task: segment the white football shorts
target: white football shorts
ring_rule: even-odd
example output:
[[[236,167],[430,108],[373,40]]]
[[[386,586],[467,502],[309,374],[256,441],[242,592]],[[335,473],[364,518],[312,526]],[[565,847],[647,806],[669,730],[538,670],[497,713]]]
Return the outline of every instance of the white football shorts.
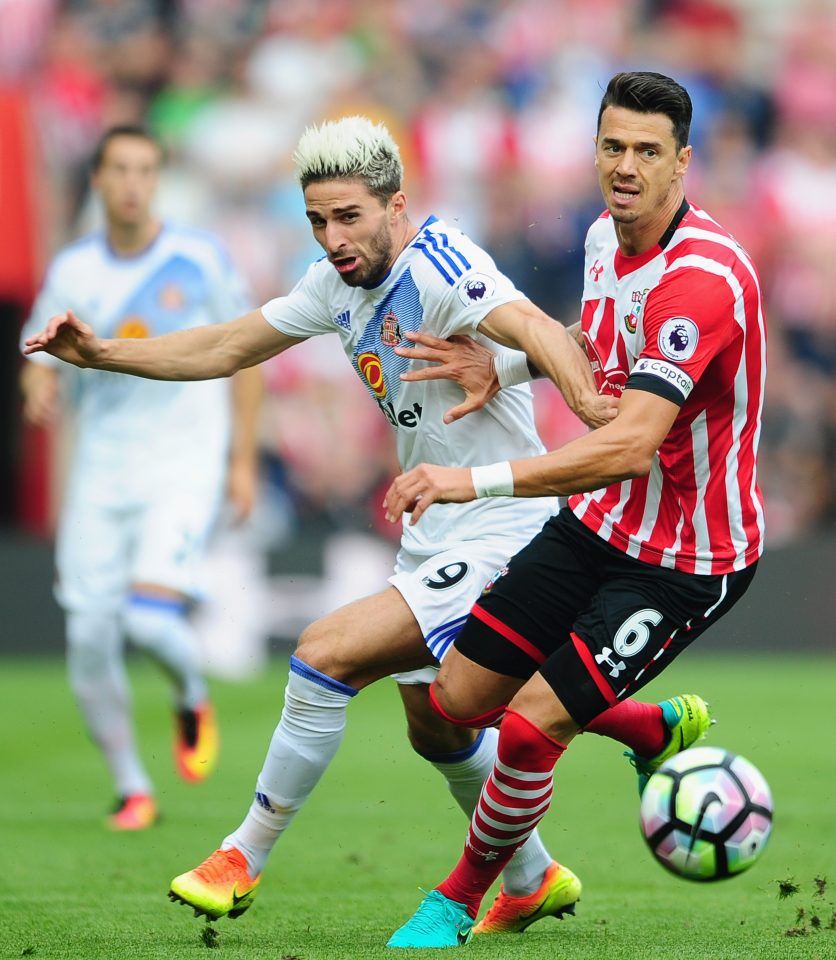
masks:
[[[525,545],[526,541],[511,540],[507,539],[468,541],[429,558],[416,556],[401,549],[396,558],[395,571],[388,581],[401,593],[417,620],[431,653],[440,663],[461,629],[473,605],[485,587],[503,567],[511,556]],[[393,679],[402,684],[430,684],[434,679],[439,667],[431,666],[408,672],[392,674]]]
[[[96,497],[71,493],[62,513],[56,540],[56,598],[63,609],[77,611],[120,609],[131,583],[142,582],[157,584],[196,599],[200,599],[203,562],[209,538],[222,502],[223,485],[196,484],[190,489],[175,488],[161,489],[148,497],[144,503],[103,505]]]

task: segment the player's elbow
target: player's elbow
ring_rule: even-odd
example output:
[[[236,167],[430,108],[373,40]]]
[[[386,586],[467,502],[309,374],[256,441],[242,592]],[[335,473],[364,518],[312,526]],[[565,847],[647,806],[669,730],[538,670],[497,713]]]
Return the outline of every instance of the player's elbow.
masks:
[[[624,479],[631,479],[645,476],[649,474],[652,468],[656,452],[656,446],[647,442],[645,438],[641,437],[636,439],[625,447],[622,458],[622,465],[624,473]]]

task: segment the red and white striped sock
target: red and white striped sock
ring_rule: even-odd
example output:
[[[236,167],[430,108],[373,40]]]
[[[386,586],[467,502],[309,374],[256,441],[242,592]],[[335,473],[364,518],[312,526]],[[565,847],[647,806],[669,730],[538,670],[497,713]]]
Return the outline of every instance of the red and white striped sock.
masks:
[[[507,710],[501,723],[496,762],[492,772],[485,783],[472,818],[463,854],[454,871],[436,888],[446,897],[466,905],[470,914],[475,918],[484,895],[516,851],[526,840],[548,809],[552,794],[553,768],[565,748],[516,711]]]

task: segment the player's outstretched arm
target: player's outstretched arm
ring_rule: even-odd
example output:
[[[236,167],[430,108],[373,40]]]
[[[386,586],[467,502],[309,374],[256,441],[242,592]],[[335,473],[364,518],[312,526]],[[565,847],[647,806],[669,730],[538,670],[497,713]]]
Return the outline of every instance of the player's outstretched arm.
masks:
[[[233,321],[174,332],[163,336],[141,339],[104,339],[96,337],[91,327],[81,321],[70,311],[53,317],[44,329],[26,340],[23,351],[26,356],[43,351],[82,368],[94,368],[162,380],[199,380],[230,376],[241,369],[255,365],[281,352],[298,341],[279,332],[266,321],[259,310],[254,310]]]
[[[480,322],[479,329],[493,340],[523,351],[531,363],[557,386],[572,411],[587,425],[594,428],[609,423],[618,413],[618,400],[611,396],[602,396],[598,394],[590,365],[585,353],[562,325],[548,316],[529,300],[518,300],[495,308]]]
[[[402,381],[451,380],[460,386],[465,396],[464,401],[446,412],[442,420],[449,424],[482,407],[499,391],[500,387],[494,364],[495,354],[468,336],[457,335],[444,339],[417,331],[407,331],[405,335],[415,346],[396,346],[393,351],[402,357],[429,362],[434,365],[400,374]]]
[[[453,468],[423,463],[393,480],[384,500],[386,519],[394,523],[406,512],[411,513],[410,523],[415,524],[431,503],[466,502],[485,496],[532,497],[569,494],[595,490],[623,480],[645,475],[650,471],[654,455],[666,437],[680,409],[675,403],[646,391],[628,390],[624,395],[618,417],[607,424],[549,453],[536,457],[471,468]]]

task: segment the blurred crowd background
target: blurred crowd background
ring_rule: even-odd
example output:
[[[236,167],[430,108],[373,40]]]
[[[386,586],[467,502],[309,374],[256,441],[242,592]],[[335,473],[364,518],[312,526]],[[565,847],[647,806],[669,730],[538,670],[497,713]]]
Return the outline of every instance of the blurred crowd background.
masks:
[[[385,120],[403,148],[413,221],[434,213],[468,231],[533,300],[564,323],[577,319],[585,229],[602,208],[593,165],[593,138],[599,98],[609,77],[620,69],[651,69],[672,75],[687,87],[694,101],[693,158],[686,195],[725,225],[752,254],[760,270],[769,310],[770,369],[761,458],[770,547],[787,544],[833,523],[836,474],[836,0],[400,0],[0,0],[0,123],[21,125],[30,187],[26,196],[12,196],[22,226],[10,225],[4,198],[5,237],[0,240],[0,295],[14,333],[3,341],[9,378],[17,370],[16,335],[47,260],[57,248],[97,222],[87,183],[91,150],[102,130],[113,123],[143,121],[163,140],[169,157],[159,204],[164,215],[215,230],[225,239],[259,303],[289,290],[316,253],[290,166],[291,149],[307,124],[354,112]],[[333,532],[348,536],[336,564],[350,563],[356,535],[387,538],[376,504],[395,468],[388,425],[360,386],[333,338],[321,338],[265,365],[270,394],[263,422],[264,500],[255,527],[268,563],[304,566],[306,543],[327,544]],[[48,535],[60,478],[53,445],[14,426],[14,415],[5,418],[9,434],[4,526]],[[554,447],[579,431],[548,385],[537,385],[537,412],[544,440]],[[13,389],[5,388],[9,410],[18,402]]]

